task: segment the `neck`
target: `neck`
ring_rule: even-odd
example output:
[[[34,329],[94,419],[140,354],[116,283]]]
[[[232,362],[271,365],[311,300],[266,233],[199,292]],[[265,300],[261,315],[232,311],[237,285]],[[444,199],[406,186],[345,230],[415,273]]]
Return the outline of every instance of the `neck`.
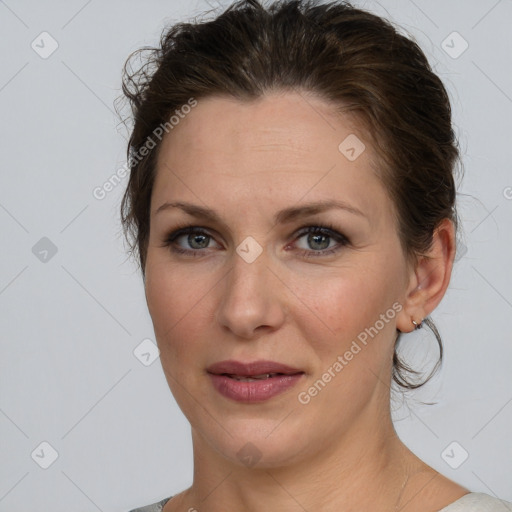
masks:
[[[213,450],[200,433],[192,431],[194,451],[194,479],[192,487],[181,496],[186,510],[195,509],[202,512],[219,512],[227,510],[244,510],[253,512],[263,510],[279,510],[284,512],[301,510],[344,511],[357,511],[364,509],[395,511],[401,500],[404,485],[410,480],[409,476],[425,465],[402,444],[395,431],[388,411],[376,421],[368,409],[352,428],[337,439],[329,440],[313,454],[290,464],[261,468],[244,466],[238,461],[229,460]]]

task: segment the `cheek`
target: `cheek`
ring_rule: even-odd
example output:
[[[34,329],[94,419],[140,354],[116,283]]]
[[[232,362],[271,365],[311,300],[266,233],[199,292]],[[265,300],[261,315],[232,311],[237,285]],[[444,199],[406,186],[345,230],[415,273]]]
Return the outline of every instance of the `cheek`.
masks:
[[[327,280],[315,289],[308,289],[306,305],[316,314],[303,314],[308,310],[301,306],[301,316],[297,308],[295,314],[303,338],[309,341],[311,347],[310,360],[316,362],[313,366],[315,372],[308,384],[301,391],[308,393],[321,389],[312,399],[313,407],[319,410],[330,410],[332,414],[326,414],[325,424],[336,425],[341,409],[345,417],[353,417],[370,399],[376,388],[390,369],[392,362],[393,346],[395,337],[396,293],[382,273],[361,273],[352,271]],[[324,388],[322,383],[328,383]]]
[[[205,345],[196,341],[201,340],[208,342],[207,337],[208,329],[211,324],[206,317],[204,303],[208,298],[208,291],[212,286],[205,285],[204,281],[183,272],[183,270],[169,265],[169,261],[155,266],[149,259],[146,269],[146,295],[149,312],[151,316],[163,370],[170,389],[178,404],[188,418],[194,415],[194,401],[190,401],[190,390],[196,389],[198,385],[197,380],[201,378],[204,362],[203,360]]]
[[[394,339],[396,310],[396,305],[399,294],[398,277],[389,265],[384,268],[382,263],[376,260],[360,269],[354,267],[341,269],[315,280],[314,287],[311,279],[304,278],[295,285],[296,295],[304,300],[296,301],[295,320],[301,322],[300,328],[309,341],[310,339],[316,353],[325,365],[336,355],[344,354],[350,347],[354,340],[359,340],[359,344],[363,349],[356,357],[361,361],[371,358],[381,358],[386,356]],[[379,343],[372,343],[374,339],[384,340]]]
[[[208,294],[211,287],[206,281],[195,273],[189,275],[181,269],[171,265],[167,262],[160,264],[155,264],[148,256],[148,264],[146,268],[146,296],[149,312],[151,316],[158,344],[163,359],[175,361],[178,354],[192,352],[194,345],[186,341],[196,339],[200,332],[204,332],[204,323],[208,320],[200,318],[205,315],[205,308],[200,305],[208,300]],[[187,344],[187,351],[183,350]]]
[[[317,286],[312,288],[306,280],[304,284],[303,300],[308,306],[333,334],[344,333],[354,334],[353,329],[364,329],[369,322],[375,322],[379,315],[391,307],[396,295],[384,276],[367,272],[357,272],[353,269],[336,275],[331,275],[317,282]]]

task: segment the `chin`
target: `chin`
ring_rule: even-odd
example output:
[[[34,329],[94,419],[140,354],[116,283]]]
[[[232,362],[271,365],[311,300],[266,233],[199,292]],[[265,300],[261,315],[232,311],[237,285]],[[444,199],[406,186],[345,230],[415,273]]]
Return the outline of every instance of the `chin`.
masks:
[[[207,442],[214,450],[231,463],[247,469],[269,469],[283,467],[298,462],[300,458],[305,456],[308,449],[307,437],[303,433],[293,433],[288,429],[284,429],[280,432],[271,432],[277,426],[273,420],[271,428],[267,422],[255,425],[253,419],[251,427],[245,430],[241,426],[229,428],[228,432],[236,432],[236,435],[230,436],[225,430],[220,438],[212,437],[211,425],[206,426],[208,434]],[[295,439],[300,439],[300,443],[296,443]]]

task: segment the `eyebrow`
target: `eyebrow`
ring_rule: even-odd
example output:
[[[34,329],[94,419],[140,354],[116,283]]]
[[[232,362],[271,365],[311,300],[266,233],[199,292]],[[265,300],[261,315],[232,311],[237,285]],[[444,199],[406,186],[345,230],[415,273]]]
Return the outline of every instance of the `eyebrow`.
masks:
[[[366,218],[366,215],[360,210],[342,201],[336,200],[324,200],[310,203],[297,207],[289,207],[278,212],[274,217],[274,223],[288,223],[300,218],[314,215],[332,209],[342,209],[352,214]],[[165,202],[155,211],[154,215],[166,210],[177,208],[194,217],[212,221],[221,224],[225,224],[214,210],[189,203],[183,202]]]

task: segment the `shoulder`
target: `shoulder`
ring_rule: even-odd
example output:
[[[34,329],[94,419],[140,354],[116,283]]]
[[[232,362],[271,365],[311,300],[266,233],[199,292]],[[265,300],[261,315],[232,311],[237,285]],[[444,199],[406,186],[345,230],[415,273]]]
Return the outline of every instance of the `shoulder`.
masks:
[[[471,492],[463,496],[454,502],[440,510],[439,512],[512,512],[512,503],[496,498],[484,493]]]
[[[164,505],[172,498],[170,497],[162,500],[156,503],[141,507],[134,509],[128,512],[162,512]]]

